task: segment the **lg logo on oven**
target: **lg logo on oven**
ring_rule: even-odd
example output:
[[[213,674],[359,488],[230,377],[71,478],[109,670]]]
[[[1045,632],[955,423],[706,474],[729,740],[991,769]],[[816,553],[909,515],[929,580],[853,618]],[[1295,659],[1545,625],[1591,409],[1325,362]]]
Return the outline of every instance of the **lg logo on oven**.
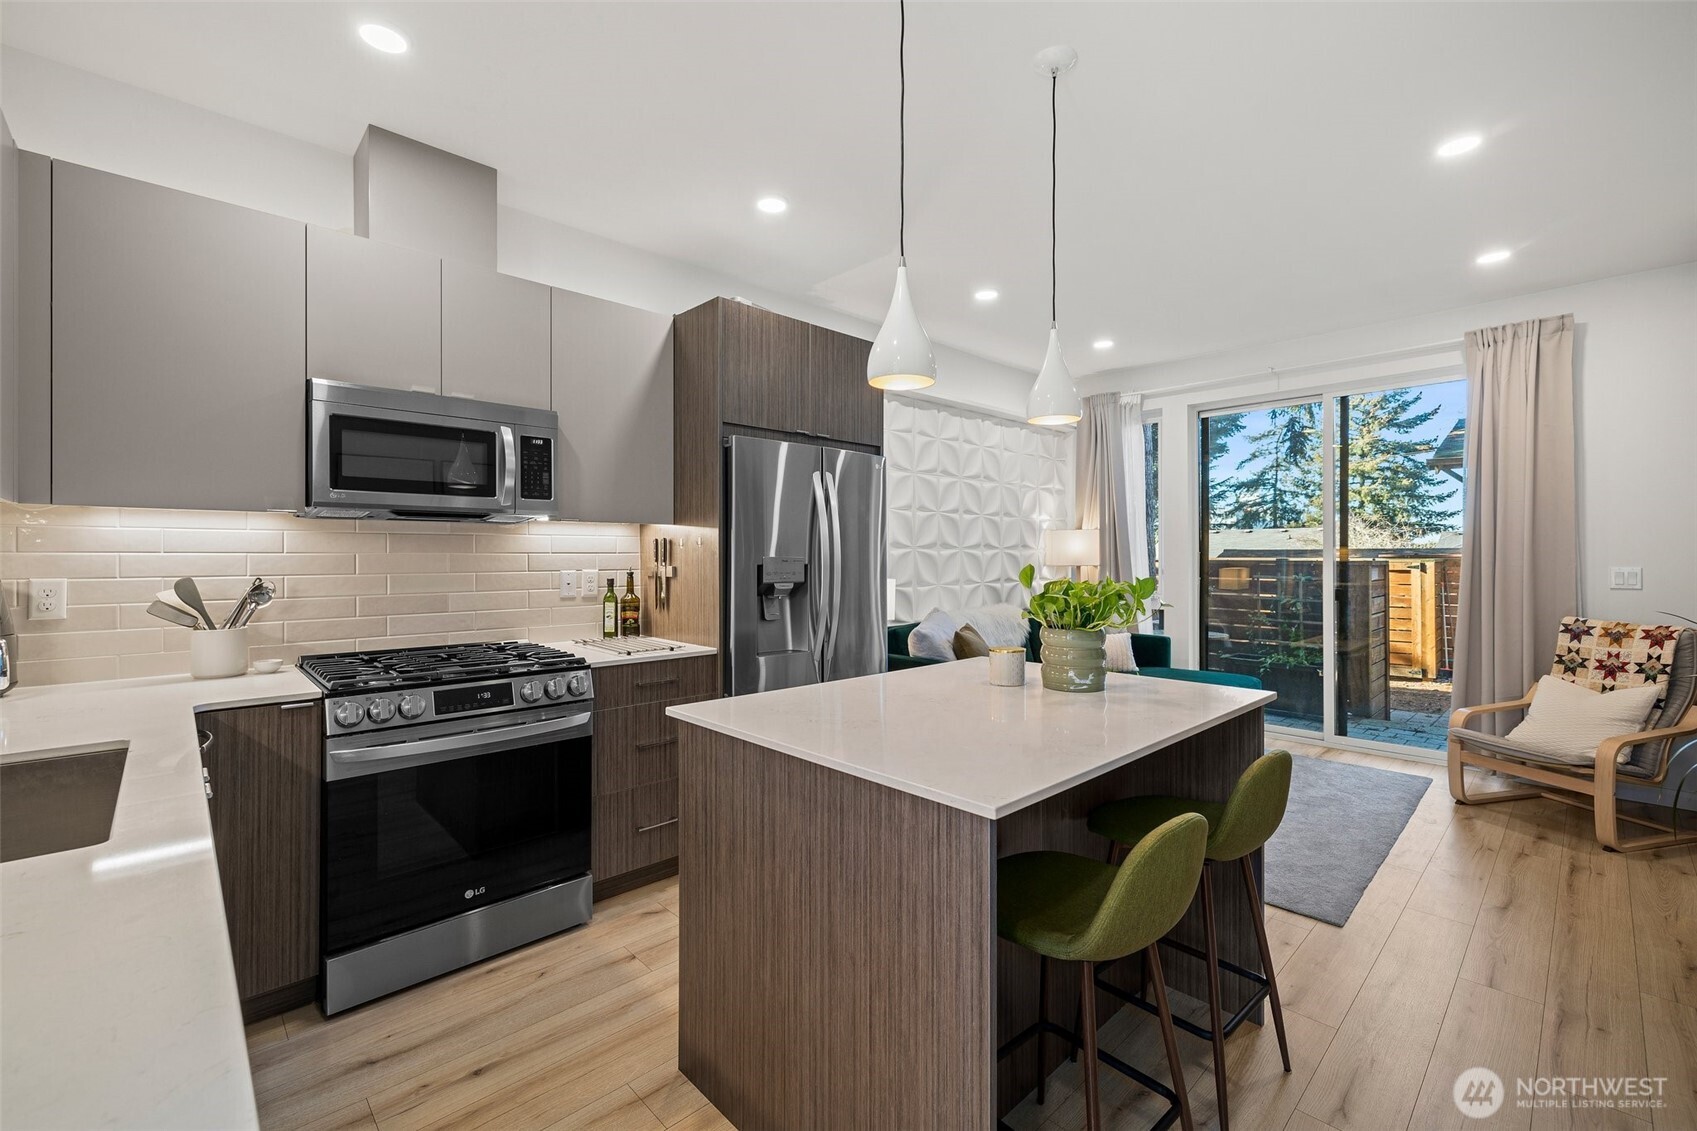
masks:
[[[486,886],[480,886],[473,889],[467,889],[464,893],[464,899],[469,900],[486,893]]]

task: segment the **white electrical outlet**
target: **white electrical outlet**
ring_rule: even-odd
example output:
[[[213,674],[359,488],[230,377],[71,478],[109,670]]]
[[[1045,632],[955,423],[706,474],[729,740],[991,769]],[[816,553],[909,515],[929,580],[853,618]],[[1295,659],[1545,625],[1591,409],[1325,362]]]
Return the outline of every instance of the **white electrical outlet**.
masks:
[[[564,599],[576,599],[579,595],[579,586],[578,573],[574,570],[560,570],[560,597]]]
[[[1642,590],[1643,586],[1642,567],[1633,567],[1617,566],[1610,568],[1610,589],[1617,590]]]
[[[29,581],[29,597],[28,620],[57,620],[66,618],[66,581],[62,579],[37,579]]]
[[[587,597],[598,597],[602,588],[597,570],[587,569],[582,571],[582,592]]]

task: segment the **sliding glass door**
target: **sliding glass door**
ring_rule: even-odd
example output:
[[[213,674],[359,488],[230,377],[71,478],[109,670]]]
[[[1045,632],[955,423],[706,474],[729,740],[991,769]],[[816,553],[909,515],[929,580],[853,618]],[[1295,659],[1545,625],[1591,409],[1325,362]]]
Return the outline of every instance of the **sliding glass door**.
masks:
[[[1465,381],[1455,380],[1208,413],[1201,416],[1202,654],[1204,668],[1254,675],[1279,696],[1267,722],[1324,738],[1339,737],[1441,750],[1448,707],[1461,533]]]

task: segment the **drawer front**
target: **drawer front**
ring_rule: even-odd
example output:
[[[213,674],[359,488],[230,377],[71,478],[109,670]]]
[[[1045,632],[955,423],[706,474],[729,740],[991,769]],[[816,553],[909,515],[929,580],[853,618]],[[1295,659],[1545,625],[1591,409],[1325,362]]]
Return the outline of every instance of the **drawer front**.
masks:
[[[673,778],[596,799],[592,852],[592,868],[597,881],[605,881],[636,869],[676,857],[678,853],[678,782]]]
[[[603,797],[655,782],[676,778],[678,773],[678,723],[665,713],[674,700],[595,712],[593,740],[596,796]]]
[[[710,697],[718,694],[718,659],[717,655],[613,665],[596,669],[593,673],[597,710],[609,710],[634,706],[646,703]]]

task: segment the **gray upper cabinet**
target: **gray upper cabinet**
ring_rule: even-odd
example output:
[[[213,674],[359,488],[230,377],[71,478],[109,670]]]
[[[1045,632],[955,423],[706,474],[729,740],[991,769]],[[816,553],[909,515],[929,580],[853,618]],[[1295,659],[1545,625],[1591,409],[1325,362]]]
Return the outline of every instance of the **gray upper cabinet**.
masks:
[[[673,354],[671,317],[556,288],[553,294],[553,408],[559,414],[561,441],[555,464],[562,519],[670,524],[673,517]]]
[[[67,163],[52,165],[52,501],[64,504],[237,509],[299,506],[303,489],[305,224]]]
[[[430,254],[309,225],[306,238],[306,376],[368,385],[440,393],[442,389],[442,261]]]
[[[449,395],[549,410],[552,403],[550,360],[551,289],[546,285],[501,274],[487,268],[444,259],[441,278],[442,319],[441,332],[442,392]]]

